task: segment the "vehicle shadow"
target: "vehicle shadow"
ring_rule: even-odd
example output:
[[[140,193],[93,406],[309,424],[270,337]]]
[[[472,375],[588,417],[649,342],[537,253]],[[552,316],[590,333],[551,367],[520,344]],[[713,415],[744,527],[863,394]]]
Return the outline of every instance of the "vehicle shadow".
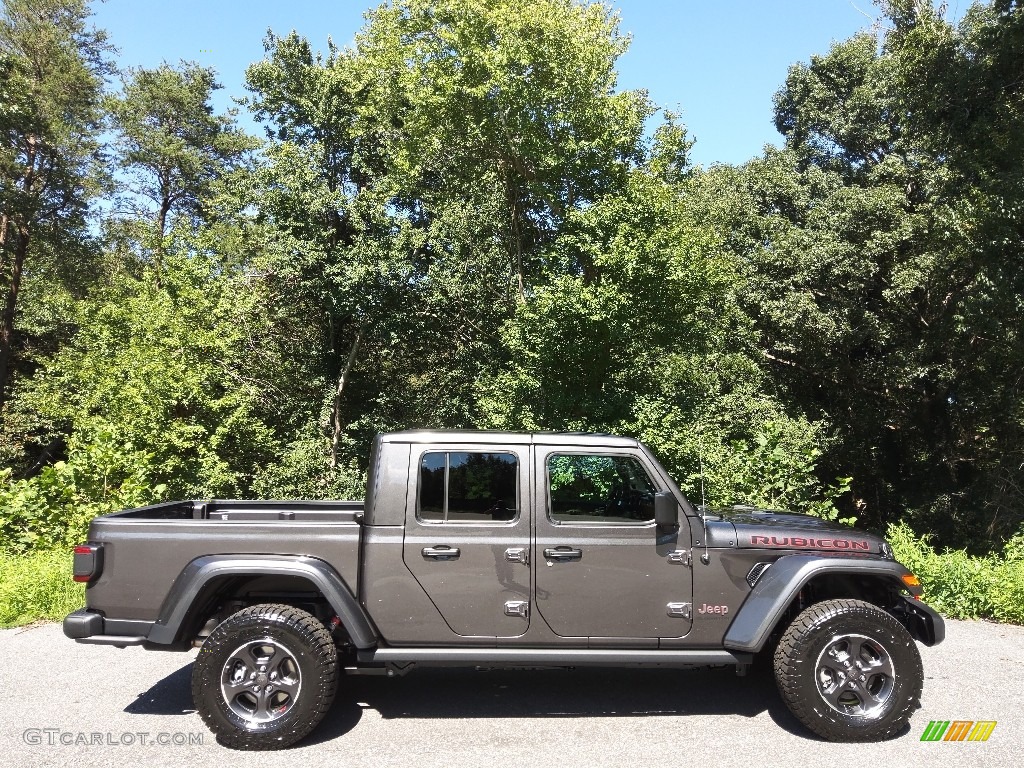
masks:
[[[682,670],[674,669],[616,669],[594,668],[510,670],[488,670],[423,668],[397,679],[358,676],[342,678],[336,704],[303,745],[325,742],[343,736],[358,724],[362,709],[372,709],[385,718],[463,719],[472,718],[556,717],[691,716],[738,714],[751,718],[767,711],[774,722],[786,731],[809,740],[819,740],[793,717],[780,699],[771,674],[757,668],[745,677],[738,677],[732,668]]]
[[[327,742],[343,736],[357,727],[364,710],[374,710],[384,718],[443,719],[541,717],[698,716],[732,714],[753,717],[766,712],[780,728],[809,741],[820,740],[798,722],[781,701],[769,670],[755,666],[747,677],[738,677],[731,668],[671,669],[614,669],[596,668],[504,670],[480,670],[457,668],[422,668],[398,679],[373,676],[342,676],[337,697],[325,719],[300,746]],[[191,695],[191,662],[159,681],[124,708],[125,713],[145,715],[182,715],[196,712]]]
[[[191,679],[193,664],[189,663],[156,683],[147,690],[139,694],[135,700],[127,705],[123,711],[129,714],[154,715],[178,715],[195,713],[196,709],[193,704],[191,692]]]

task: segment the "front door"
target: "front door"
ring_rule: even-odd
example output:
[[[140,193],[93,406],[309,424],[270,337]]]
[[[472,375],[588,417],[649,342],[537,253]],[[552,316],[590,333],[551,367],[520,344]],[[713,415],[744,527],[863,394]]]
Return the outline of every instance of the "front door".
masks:
[[[665,489],[656,479],[658,474],[641,453],[588,451],[578,452],[537,448],[535,462],[538,497],[535,550],[538,613],[557,635],[565,637],[615,638],[675,638],[689,633],[692,571],[676,553],[690,550],[689,532],[684,525],[678,532],[659,529],[654,520],[654,494]]]
[[[531,572],[529,563],[531,518],[528,503],[528,446],[483,450],[478,447],[426,448],[417,451],[415,445],[411,455],[412,501],[408,506],[404,545],[404,563],[423,588],[455,635],[491,638],[523,635],[529,627]]]

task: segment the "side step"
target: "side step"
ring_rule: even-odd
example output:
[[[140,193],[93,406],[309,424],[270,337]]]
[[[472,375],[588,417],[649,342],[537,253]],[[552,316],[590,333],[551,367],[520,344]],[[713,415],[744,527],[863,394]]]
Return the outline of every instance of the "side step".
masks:
[[[413,662],[422,665],[504,664],[515,666],[530,665],[553,666],[663,666],[678,667],[720,665],[742,665],[751,663],[752,655],[721,650],[643,650],[538,648],[420,647],[388,648],[358,650],[357,658],[360,663],[380,663]]]

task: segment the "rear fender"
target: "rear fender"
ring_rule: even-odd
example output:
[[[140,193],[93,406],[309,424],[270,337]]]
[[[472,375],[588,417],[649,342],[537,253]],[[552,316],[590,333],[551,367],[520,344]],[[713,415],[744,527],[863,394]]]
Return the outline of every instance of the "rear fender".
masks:
[[[289,576],[305,579],[322,594],[340,619],[352,642],[359,649],[371,648],[377,644],[377,634],[368,617],[347,585],[335,569],[322,559],[303,556],[245,555],[213,555],[198,558],[190,562],[175,581],[161,608],[159,617],[148,633],[147,641],[159,645],[173,645],[185,639],[181,635],[192,616],[193,607],[211,582],[229,577]]]

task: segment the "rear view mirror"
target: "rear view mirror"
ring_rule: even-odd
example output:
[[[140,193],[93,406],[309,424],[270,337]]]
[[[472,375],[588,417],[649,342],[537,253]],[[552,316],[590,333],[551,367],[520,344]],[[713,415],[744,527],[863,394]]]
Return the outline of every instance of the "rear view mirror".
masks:
[[[678,513],[679,507],[676,499],[670,491],[657,492],[654,497],[655,515],[655,522],[660,527],[672,528],[678,526]]]

